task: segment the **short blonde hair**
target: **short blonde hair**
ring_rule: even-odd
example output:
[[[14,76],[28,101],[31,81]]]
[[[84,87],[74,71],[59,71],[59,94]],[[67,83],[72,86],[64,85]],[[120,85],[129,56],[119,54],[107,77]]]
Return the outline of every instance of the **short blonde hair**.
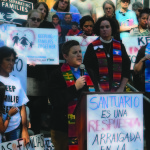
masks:
[[[39,19],[44,20],[42,13],[36,9],[32,9],[34,10],[29,11],[28,15],[27,20],[30,19],[30,18],[32,14],[32,13],[36,12],[40,14],[41,16],[41,18]],[[26,27],[29,27],[29,25],[27,21]]]

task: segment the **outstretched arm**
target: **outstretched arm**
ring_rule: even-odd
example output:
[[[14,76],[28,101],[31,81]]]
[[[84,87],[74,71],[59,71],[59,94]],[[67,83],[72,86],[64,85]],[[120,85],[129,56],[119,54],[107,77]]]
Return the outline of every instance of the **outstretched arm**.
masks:
[[[21,121],[22,125],[22,137],[24,141],[26,147],[27,142],[28,144],[29,142],[30,141],[28,132],[27,127],[27,118],[26,111],[26,107],[24,104],[21,108],[21,113],[22,123]]]

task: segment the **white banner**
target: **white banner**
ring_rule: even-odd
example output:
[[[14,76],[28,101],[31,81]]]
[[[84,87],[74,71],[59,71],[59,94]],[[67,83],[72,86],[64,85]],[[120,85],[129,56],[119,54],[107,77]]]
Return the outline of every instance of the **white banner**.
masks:
[[[87,98],[87,150],[139,150],[143,150],[144,146],[143,131],[143,95],[141,94],[94,94],[92,95],[88,95]]]
[[[33,63],[36,64],[59,64],[59,60],[58,43],[58,33],[57,29],[49,29],[31,28],[21,28],[17,27],[15,28],[11,27],[13,28],[9,28],[8,32],[6,45],[10,47],[13,47],[17,52],[19,56],[21,55],[26,56],[28,57],[27,62],[29,64]]]
[[[27,59],[24,57],[19,57],[16,61],[14,65],[14,68],[12,72],[11,71],[11,75],[15,75],[14,76],[19,78],[22,86],[25,92],[27,91]]]
[[[66,36],[66,41],[73,40],[75,40],[79,42],[80,44],[80,45],[82,52],[82,57],[83,59],[87,48],[89,44],[98,38],[98,36],[87,36],[87,38],[83,38],[82,36]]]
[[[30,136],[30,143],[27,144],[25,148],[25,150],[44,150],[44,135],[42,134],[37,134],[39,135]]]
[[[44,150],[54,150],[54,145],[52,143],[51,138],[44,138],[44,142],[45,148]]]
[[[24,146],[23,139],[20,139],[12,141],[1,143],[0,146],[0,150],[24,150]]]
[[[150,37],[146,36],[135,36],[137,37],[123,38],[122,41],[126,48],[126,50],[131,60],[131,70],[133,69],[135,61],[136,61],[136,57],[138,52],[140,48],[148,43],[150,43]]]

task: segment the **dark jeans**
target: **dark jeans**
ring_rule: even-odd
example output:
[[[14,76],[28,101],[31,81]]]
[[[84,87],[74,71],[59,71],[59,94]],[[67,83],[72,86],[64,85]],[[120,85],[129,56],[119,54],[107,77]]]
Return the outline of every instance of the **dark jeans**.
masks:
[[[6,139],[6,141],[10,141],[18,139],[21,137],[21,126],[20,124],[17,128],[11,131],[4,134]]]

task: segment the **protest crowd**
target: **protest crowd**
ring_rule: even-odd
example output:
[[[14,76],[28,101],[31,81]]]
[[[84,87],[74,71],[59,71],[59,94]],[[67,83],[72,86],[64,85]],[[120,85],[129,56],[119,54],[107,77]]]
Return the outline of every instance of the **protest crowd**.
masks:
[[[49,8],[46,2],[31,1],[21,4],[16,0],[15,4],[6,2],[2,0],[0,6],[0,35],[0,143],[16,140],[22,138],[24,142],[25,146],[30,142],[30,137],[41,133],[41,124],[44,124],[50,135],[55,150],[78,150],[77,141],[74,137],[75,129],[71,122],[75,108],[83,92],[94,92],[102,94],[109,93],[126,93],[133,92],[132,86],[145,95],[150,100],[150,71],[150,44],[149,40],[150,32],[150,8],[145,6],[140,0],[131,4],[131,0],[121,0],[116,2],[109,0],[104,0],[102,6],[103,14],[99,17],[96,11],[98,10],[92,0],[56,0],[52,8]],[[144,135],[146,143],[145,146],[146,150],[150,150],[150,102],[143,99]],[[21,58],[26,60],[25,66],[23,64],[20,70],[25,67],[25,72],[19,77],[20,71],[14,74],[13,73]],[[129,48],[129,44],[136,47],[136,43],[131,40],[137,38],[139,44],[137,49]],[[39,60],[33,59],[34,53],[37,53],[40,60],[47,60],[48,63],[39,62]],[[50,118],[46,118],[44,123],[43,121],[42,114],[49,113]],[[58,63],[51,63],[53,60],[53,55],[58,58]],[[8,27],[3,33],[1,30],[6,27]],[[133,57],[131,51],[136,51]],[[54,39],[49,36],[55,34]],[[28,54],[33,50],[32,55]],[[121,7],[117,7],[117,2]],[[85,50],[81,49],[85,45]],[[127,87],[128,83],[132,87]],[[8,30],[8,34],[4,33]],[[4,37],[7,41],[3,41]],[[26,49],[28,52],[24,52]]]

